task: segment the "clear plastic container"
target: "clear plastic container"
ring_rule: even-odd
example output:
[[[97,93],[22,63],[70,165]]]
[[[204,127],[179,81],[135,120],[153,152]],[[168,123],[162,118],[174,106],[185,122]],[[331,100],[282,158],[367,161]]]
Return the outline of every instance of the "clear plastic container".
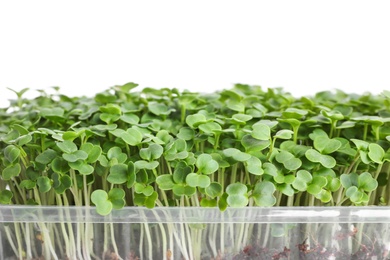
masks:
[[[238,208],[230,208],[223,212],[216,208],[176,207],[162,207],[151,210],[139,207],[129,207],[115,211],[107,216],[99,216],[93,207],[38,207],[0,206],[0,259],[125,259],[129,260],[142,259],[220,259],[389,259],[388,252],[390,245],[390,207],[284,207],[262,208],[258,207]]]

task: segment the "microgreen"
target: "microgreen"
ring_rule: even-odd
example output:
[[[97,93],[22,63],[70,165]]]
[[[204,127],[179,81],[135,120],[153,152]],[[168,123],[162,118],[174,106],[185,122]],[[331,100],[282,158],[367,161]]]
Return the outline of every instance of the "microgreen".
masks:
[[[219,207],[222,211],[228,207],[241,207],[249,205],[267,206],[318,205],[377,205],[390,202],[390,195],[385,193],[390,169],[390,112],[387,91],[382,95],[350,95],[339,91],[335,94],[324,92],[313,96],[296,99],[281,89],[264,91],[259,87],[238,84],[231,89],[210,94],[194,93],[167,88],[159,90],[147,88],[137,92],[135,82],[119,86],[115,86],[92,97],[68,97],[64,95],[41,92],[41,97],[29,99],[22,95],[29,89],[14,91],[17,97],[0,115],[0,173],[0,203],[4,204],[77,205],[95,205],[98,212],[105,215],[124,206],[192,206]],[[375,191],[381,187],[381,195]]]

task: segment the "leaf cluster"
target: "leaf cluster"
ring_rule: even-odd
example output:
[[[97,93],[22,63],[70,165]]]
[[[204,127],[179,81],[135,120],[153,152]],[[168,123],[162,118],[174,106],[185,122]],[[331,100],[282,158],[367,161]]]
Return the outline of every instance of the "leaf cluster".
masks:
[[[18,92],[8,108],[0,108],[0,204],[42,205],[95,205],[99,213],[105,215],[124,206],[192,206],[219,207],[222,211],[227,207],[260,206],[353,205],[390,205],[390,195],[388,191],[390,147],[390,100],[388,95],[359,95],[327,91],[318,93],[314,96],[296,98],[280,89],[264,90],[260,87],[238,84],[231,89],[208,94],[164,88],[134,91],[138,84],[130,83],[121,86],[115,86],[92,97],[68,97],[57,92],[53,94],[43,91],[37,98],[27,99],[22,96],[28,89]]]

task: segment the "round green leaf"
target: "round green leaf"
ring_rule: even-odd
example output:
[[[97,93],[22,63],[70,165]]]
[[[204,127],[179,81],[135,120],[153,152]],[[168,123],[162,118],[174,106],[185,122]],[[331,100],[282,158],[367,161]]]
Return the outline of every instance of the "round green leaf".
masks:
[[[249,160],[252,156],[249,154],[242,152],[239,150],[235,148],[228,148],[223,150],[223,154],[227,157],[230,157],[237,161],[243,162]]]
[[[267,207],[272,206],[276,203],[276,199],[273,194],[274,193],[276,189],[274,184],[268,181],[264,181],[262,182],[258,182],[255,186],[252,195],[256,204],[256,205],[261,206]]]
[[[81,160],[78,160],[74,162],[68,162],[69,166],[73,169],[77,170],[83,175],[88,175],[94,172],[94,168],[90,165]]]
[[[0,204],[10,204],[13,196],[12,192],[8,190],[3,190],[1,191],[0,192]]]
[[[229,195],[226,200],[229,206],[234,208],[237,207],[243,207],[247,206],[247,205],[249,201],[248,197],[243,195],[238,194],[236,195]]]
[[[290,130],[284,129],[280,130],[274,135],[274,138],[285,139],[291,139],[294,132]]]
[[[37,162],[45,165],[50,163],[55,157],[56,159],[57,153],[57,152],[51,149],[47,149],[36,157],[35,161]]]
[[[125,164],[115,164],[117,165],[113,165],[110,169],[110,173],[107,177],[107,181],[113,184],[122,184],[126,182],[127,182],[128,177],[127,174],[128,170],[128,166]]]
[[[212,182],[207,188],[206,186],[205,192],[209,197],[213,198],[213,199],[217,197],[222,196],[223,192],[223,188],[220,183],[216,182]]]
[[[178,138],[182,139],[188,141],[186,140],[191,140],[193,139],[195,135],[195,131],[192,129],[188,127],[182,127],[181,129],[180,127],[179,133],[177,135]]]
[[[253,138],[260,140],[264,140],[264,141],[272,139],[271,138],[271,130],[269,126],[265,124],[261,123],[257,123],[252,126],[253,130],[251,134]]]
[[[7,166],[4,170],[3,168],[2,174],[3,180],[7,181],[14,177],[15,177],[19,175],[21,171],[21,167],[19,163],[16,164]]]
[[[262,168],[262,163],[260,159],[254,156],[251,156],[251,158],[245,162],[248,172],[255,175],[261,175],[265,172],[264,171]]]
[[[327,137],[320,136],[322,137],[316,137],[314,140],[313,144],[316,150],[317,149],[320,153],[325,154],[329,154],[334,152],[338,150],[341,146],[342,145],[341,142],[335,139],[330,139],[326,136]]]
[[[104,216],[105,215],[107,215],[112,211],[113,207],[112,203],[108,199],[108,194],[103,190],[96,190],[92,192],[91,197],[91,201],[95,204],[97,213]]]
[[[199,126],[200,124],[205,123],[207,122],[206,117],[202,114],[197,113],[197,114],[187,116],[186,119],[186,121],[187,125],[191,127],[191,128],[195,128]]]
[[[23,180],[22,182],[21,180],[20,187],[20,188],[27,189],[32,189],[36,186],[36,182],[31,180]]]
[[[200,124],[198,127],[199,129],[205,133],[209,134],[213,134],[218,131],[222,130],[222,128],[218,123],[214,122],[206,122],[208,123]]]
[[[70,153],[64,153],[62,156],[66,161],[71,162],[75,162],[79,160],[84,160],[88,158],[88,154],[85,152],[81,150],[77,150],[77,151]]]
[[[161,190],[171,190],[173,187],[175,183],[173,181],[173,176],[169,174],[164,174],[162,175],[161,175],[156,178],[156,182]]]
[[[375,180],[369,172],[364,172],[358,176],[358,188],[363,190],[367,192],[370,192],[374,190],[378,187],[378,184],[377,180]]]
[[[189,173],[186,178],[186,182],[189,186],[194,187],[198,187],[205,188],[209,186],[210,184],[210,179],[209,177],[205,175],[201,175],[194,173]]]
[[[7,161],[11,163],[15,162],[19,157],[20,155],[20,151],[16,146],[12,145],[8,145],[4,150],[4,156]]]
[[[381,164],[383,163],[383,159],[385,154],[385,152],[382,147],[375,143],[370,143],[368,148],[369,150],[368,155],[370,159],[376,163]]]
[[[242,195],[246,194],[248,190],[247,186],[241,183],[232,183],[231,185],[230,183],[226,189],[226,193],[229,195],[235,195],[237,194]]]
[[[138,160],[140,161],[136,161],[134,164],[137,169],[143,169],[152,170],[158,167],[159,163],[160,162],[156,161],[149,162],[142,160]]]
[[[219,167],[218,162],[213,159],[212,160],[212,156],[208,154],[202,154],[200,155],[199,155],[196,161],[196,165],[199,171],[203,173],[204,174],[210,174],[218,170]]]
[[[51,183],[50,179],[46,176],[42,176],[37,179],[37,186],[39,187],[39,191],[42,193],[44,193],[48,192],[51,188]]]
[[[64,174],[68,172],[70,168],[67,161],[66,161],[61,157],[55,157],[51,164],[51,167],[53,171],[61,174]]]
[[[184,195],[188,196],[192,196],[196,192],[196,188],[194,187],[189,186],[184,184],[175,184],[172,189],[173,193],[178,196],[184,196]]]
[[[66,140],[62,142],[57,142],[56,144],[60,149],[63,152],[67,154],[73,153],[77,151],[77,146],[73,142],[69,140]]]

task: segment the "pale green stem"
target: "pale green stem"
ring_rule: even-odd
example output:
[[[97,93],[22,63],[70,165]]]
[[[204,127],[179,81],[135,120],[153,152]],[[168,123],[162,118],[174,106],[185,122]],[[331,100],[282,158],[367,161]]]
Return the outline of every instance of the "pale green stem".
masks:
[[[8,241],[11,247],[11,248],[14,252],[15,256],[19,258],[20,259],[22,259],[23,254],[21,250],[21,246],[19,246],[19,242],[20,243],[18,239],[16,239],[17,243],[18,243],[18,247],[14,244],[14,240],[12,236],[12,233],[9,226],[5,225],[4,227],[7,238]]]

